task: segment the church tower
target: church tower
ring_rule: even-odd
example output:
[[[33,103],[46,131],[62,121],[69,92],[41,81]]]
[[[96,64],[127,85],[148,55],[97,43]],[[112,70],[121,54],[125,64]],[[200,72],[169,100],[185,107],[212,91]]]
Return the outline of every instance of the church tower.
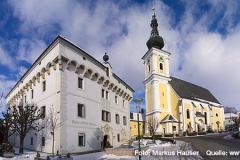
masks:
[[[163,50],[164,44],[163,37],[159,36],[157,19],[154,11],[150,25],[152,29],[150,37],[146,44],[147,44],[148,50],[146,54],[141,58],[144,60],[145,70],[145,77],[144,82],[145,90],[146,112],[146,118],[147,122],[151,121],[154,123],[159,122],[168,115],[171,114],[170,88],[170,84],[169,83],[170,79],[169,70],[169,59],[170,53]],[[165,125],[161,125],[154,134],[165,134],[169,129]]]

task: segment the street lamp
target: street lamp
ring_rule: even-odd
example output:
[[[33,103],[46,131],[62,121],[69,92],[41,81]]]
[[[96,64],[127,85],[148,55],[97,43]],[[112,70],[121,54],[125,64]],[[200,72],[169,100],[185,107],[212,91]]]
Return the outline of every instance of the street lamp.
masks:
[[[141,160],[141,156],[140,151],[141,151],[140,144],[140,133],[139,122],[139,118],[140,106],[143,100],[142,98],[138,98],[134,100],[134,102],[136,106],[137,114],[138,128],[138,144],[139,156],[139,160]]]

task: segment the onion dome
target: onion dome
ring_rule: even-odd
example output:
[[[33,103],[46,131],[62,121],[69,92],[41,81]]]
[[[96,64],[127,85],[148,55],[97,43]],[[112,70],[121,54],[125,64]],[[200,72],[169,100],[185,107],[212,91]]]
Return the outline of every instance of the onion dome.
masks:
[[[157,30],[158,25],[155,13],[152,16],[151,24],[150,25],[152,29],[150,38],[149,39],[146,44],[147,44],[148,49],[151,49],[152,47],[156,48],[161,49],[164,47],[164,42],[162,37],[160,35],[159,37],[158,28]]]
[[[106,63],[109,59],[109,58],[106,52],[104,56],[103,55],[103,59]]]

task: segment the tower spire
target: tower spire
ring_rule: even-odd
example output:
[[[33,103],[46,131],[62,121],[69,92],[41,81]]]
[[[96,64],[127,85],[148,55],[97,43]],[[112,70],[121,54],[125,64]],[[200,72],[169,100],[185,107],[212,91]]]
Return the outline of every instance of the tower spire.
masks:
[[[150,37],[148,41],[147,40],[147,45],[148,49],[151,49],[153,47],[160,49],[162,49],[164,46],[164,42],[162,37],[160,35],[159,37],[158,27],[158,23],[156,17],[154,4],[152,2],[152,9],[153,13],[151,23],[150,25],[152,29]]]
[[[152,2],[152,9],[154,15],[155,13],[155,11],[154,2]]]

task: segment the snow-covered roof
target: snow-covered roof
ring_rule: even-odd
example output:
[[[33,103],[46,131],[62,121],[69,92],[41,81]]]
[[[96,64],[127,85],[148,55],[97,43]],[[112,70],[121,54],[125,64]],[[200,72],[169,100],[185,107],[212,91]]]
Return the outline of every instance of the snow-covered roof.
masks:
[[[223,114],[225,115],[225,119],[232,118],[237,118],[239,116],[237,114],[231,113],[225,113],[227,114]]]
[[[204,103],[208,103],[209,105],[221,107],[222,106],[218,103],[216,103],[209,101],[198,98],[194,97],[192,97],[192,98]]]
[[[130,117],[130,120],[133,121],[137,121],[137,113],[135,113],[131,112],[130,115],[131,113],[133,117]],[[145,121],[145,113],[141,114],[143,113],[139,113],[139,121]]]

